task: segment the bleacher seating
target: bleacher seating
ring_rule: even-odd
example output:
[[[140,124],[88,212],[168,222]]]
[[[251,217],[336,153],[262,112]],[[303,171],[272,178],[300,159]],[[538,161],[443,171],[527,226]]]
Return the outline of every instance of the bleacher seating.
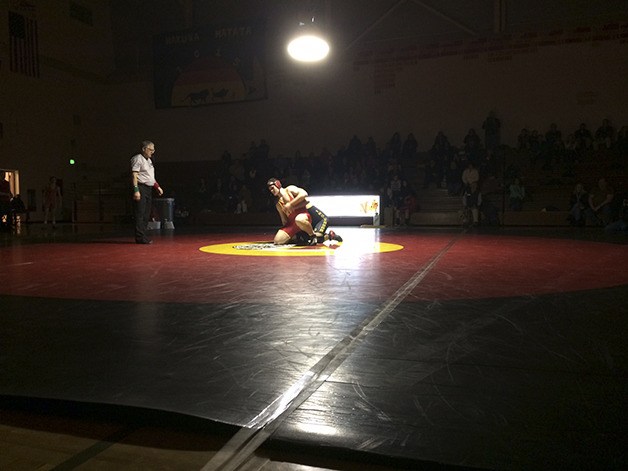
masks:
[[[607,152],[593,153],[574,165],[555,165],[549,169],[543,168],[539,161],[533,166],[528,154],[506,146],[501,147],[503,159],[496,174],[489,180],[484,181],[483,198],[497,209],[501,226],[565,226],[569,224],[568,215],[570,196],[576,183],[581,181],[587,189],[595,188],[598,178],[603,177],[615,188],[617,194],[625,193],[627,172],[612,153]],[[127,186],[127,175],[114,177],[111,182],[79,182],[75,186],[72,198],[75,202],[75,221],[80,222],[118,222],[129,219],[132,214],[132,204]],[[417,158],[402,160],[402,176],[417,192],[419,210],[410,217],[409,224],[417,226],[456,226],[461,224],[462,196],[449,196],[445,188],[423,188],[423,174],[427,153],[419,153]],[[192,161],[188,162],[159,162],[160,181],[166,189],[168,197],[175,197],[175,206],[191,208],[189,203],[195,201],[199,178],[203,176],[207,179],[208,191],[213,191],[211,179],[220,175],[222,163],[218,161]],[[195,224],[246,225],[276,225],[276,215],[271,211],[243,214],[229,214],[207,208],[196,208],[191,210],[188,222]],[[507,188],[509,182],[507,169],[520,175],[527,194],[522,211],[510,211],[508,207]],[[270,170],[275,160],[271,157],[268,162]]]
[[[544,169],[540,163],[532,167],[528,154],[505,146],[503,168],[514,167],[520,176],[525,187],[527,196],[524,202],[522,211],[511,211],[508,207],[507,186],[510,182],[505,180],[502,171],[490,185],[489,193],[484,194],[484,200],[490,201],[498,210],[501,224],[507,226],[568,226],[569,204],[571,194],[577,182],[582,182],[587,189],[596,188],[598,178],[604,177],[615,190],[616,195],[625,193],[627,172],[612,154],[607,152],[592,153],[582,161],[568,167],[564,164],[555,165],[550,169]],[[423,189],[417,184],[420,211],[412,216],[411,225],[460,225],[461,196],[448,196],[445,190],[432,188]],[[422,182],[421,165],[416,182]],[[499,188],[495,188],[497,181]]]

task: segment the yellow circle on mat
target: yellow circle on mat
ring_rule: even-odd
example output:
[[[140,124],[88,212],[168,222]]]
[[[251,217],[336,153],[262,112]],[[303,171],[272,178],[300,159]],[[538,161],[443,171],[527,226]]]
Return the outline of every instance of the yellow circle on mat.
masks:
[[[285,246],[272,244],[272,242],[252,242],[234,242],[210,245],[202,247],[198,250],[208,253],[227,255],[262,256],[327,256],[334,255],[338,252],[343,253],[355,252],[364,253],[380,253],[397,251],[404,249],[402,245],[380,242],[375,242],[371,244],[343,248],[342,243],[334,248],[330,248],[324,245],[319,245],[314,247],[287,245]]]

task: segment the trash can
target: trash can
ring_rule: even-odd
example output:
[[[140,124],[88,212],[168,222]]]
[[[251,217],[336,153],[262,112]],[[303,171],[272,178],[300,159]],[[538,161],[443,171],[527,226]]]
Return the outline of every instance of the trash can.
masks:
[[[174,229],[173,218],[174,220],[174,198],[154,198],[153,200],[160,220],[162,229]]]

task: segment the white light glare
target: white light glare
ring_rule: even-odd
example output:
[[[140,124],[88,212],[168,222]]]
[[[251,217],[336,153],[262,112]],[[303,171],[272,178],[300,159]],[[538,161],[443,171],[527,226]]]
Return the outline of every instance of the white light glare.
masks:
[[[304,62],[314,62],[322,60],[328,55],[330,48],[328,43],[323,38],[312,35],[304,35],[294,39],[289,43],[287,48],[288,52],[293,59]]]

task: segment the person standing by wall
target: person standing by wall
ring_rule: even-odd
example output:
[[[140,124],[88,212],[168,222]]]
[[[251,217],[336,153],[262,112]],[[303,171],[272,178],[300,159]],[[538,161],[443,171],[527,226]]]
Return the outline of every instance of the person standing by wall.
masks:
[[[48,185],[44,189],[43,193],[44,211],[44,224],[47,224],[49,216],[51,219],[54,227],[56,224],[56,216],[57,208],[61,206],[61,200],[62,196],[60,187],[57,183],[57,179],[54,177],[50,177]]]
[[[463,171],[461,179],[463,183],[463,206],[471,209],[472,219],[472,224],[476,227],[479,223],[479,208],[482,203],[482,199],[479,185],[480,179],[479,172],[475,166],[473,160],[469,160],[467,164],[467,168]]]
[[[0,181],[0,229],[8,229],[11,227],[10,206],[12,198],[10,183],[6,176],[6,172],[0,172],[2,177]]]
[[[131,167],[133,191],[135,226],[135,241],[139,244],[150,244],[153,242],[146,235],[150,214],[152,207],[152,193],[154,189],[160,197],[164,192],[155,179],[155,172],[152,160],[155,150],[155,144],[151,141],[146,140],[141,142],[141,153],[134,155],[131,159]]]

